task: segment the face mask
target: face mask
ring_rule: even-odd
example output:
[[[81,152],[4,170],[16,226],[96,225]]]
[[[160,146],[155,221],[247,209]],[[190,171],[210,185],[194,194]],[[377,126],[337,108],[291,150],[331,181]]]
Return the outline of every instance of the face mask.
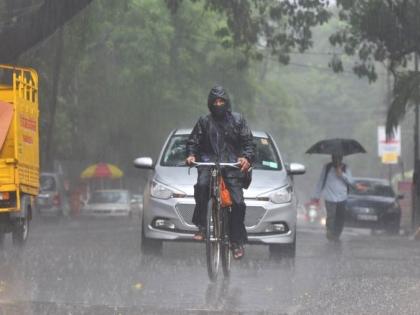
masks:
[[[220,106],[216,106],[212,105],[214,106],[210,106],[210,110],[212,114],[215,118],[219,118],[219,119],[224,117],[226,113],[227,110],[226,105]]]

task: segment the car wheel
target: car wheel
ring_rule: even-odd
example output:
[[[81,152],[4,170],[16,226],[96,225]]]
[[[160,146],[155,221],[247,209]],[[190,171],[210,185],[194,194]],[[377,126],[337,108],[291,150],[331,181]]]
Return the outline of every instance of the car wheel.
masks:
[[[400,230],[400,226],[399,222],[392,222],[392,223],[387,225],[385,228],[386,233],[390,235],[398,235]]]
[[[141,253],[145,255],[153,255],[157,256],[161,255],[162,252],[163,242],[160,240],[151,239],[146,237],[144,233],[144,229],[142,225],[141,232]]]
[[[292,243],[288,244],[270,244],[269,246],[270,258],[279,259],[286,258],[290,258],[294,259],[296,254],[296,232]]]

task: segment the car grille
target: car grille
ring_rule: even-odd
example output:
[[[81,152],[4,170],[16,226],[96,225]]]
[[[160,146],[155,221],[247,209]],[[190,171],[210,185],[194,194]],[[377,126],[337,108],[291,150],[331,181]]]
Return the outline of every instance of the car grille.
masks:
[[[252,227],[258,224],[261,220],[265,214],[266,210],[262,207],[251,206],[247,206],[246,210],[245,223],[245,227]],[[192,218],[195,206],[194,204],[179,204],[175,207],[178,213],[187,224],[193,225]]]
[[[266,213],[266,209],[262,207],[252,206],[247,206],[246,211],[245,222],[245,226],[247,227],[251,227],[257,225],[261,220],[265,214]]]

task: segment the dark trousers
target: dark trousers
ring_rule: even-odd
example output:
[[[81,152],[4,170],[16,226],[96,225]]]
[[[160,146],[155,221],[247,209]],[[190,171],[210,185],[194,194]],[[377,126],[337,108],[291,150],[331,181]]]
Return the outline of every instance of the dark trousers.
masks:
[[[243,194],[242,182],[235,178],[231,178],[224,176],[225,183],[231,195],[232,201],[232,205],[230,215],[230,238],[232,242],[243,244],[247,239],[247,235],[244,223],[246,206],[244,201]],[[207,207],[210,196],[209,195],[210,176],[209,171],[203,168],[199,170],[198,175],[197,183],[194,187],[194,194],[196,205],[193,216],[192,222],[199,227],[205,227],[207,220]]]
[[[344,227],[345,213],[345,207],[346,201],[340,202],[333,202],[325,201],[327,216],[326,220],[327,236],[331,236],[334,238],[338,239],[342,232]]]

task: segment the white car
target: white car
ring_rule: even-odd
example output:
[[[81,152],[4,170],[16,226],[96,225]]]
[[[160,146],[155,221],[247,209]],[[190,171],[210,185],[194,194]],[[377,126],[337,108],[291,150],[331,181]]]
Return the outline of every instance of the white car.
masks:
[[[131,202],[130,193],[128,190],[120,189],[108,189],[106,190],[102,190],[94,191],[90,197],[86,205],[82,207],[81,211],[81,215],[86,216],[107,216],[112,217],[127,216],[131,216]]]

